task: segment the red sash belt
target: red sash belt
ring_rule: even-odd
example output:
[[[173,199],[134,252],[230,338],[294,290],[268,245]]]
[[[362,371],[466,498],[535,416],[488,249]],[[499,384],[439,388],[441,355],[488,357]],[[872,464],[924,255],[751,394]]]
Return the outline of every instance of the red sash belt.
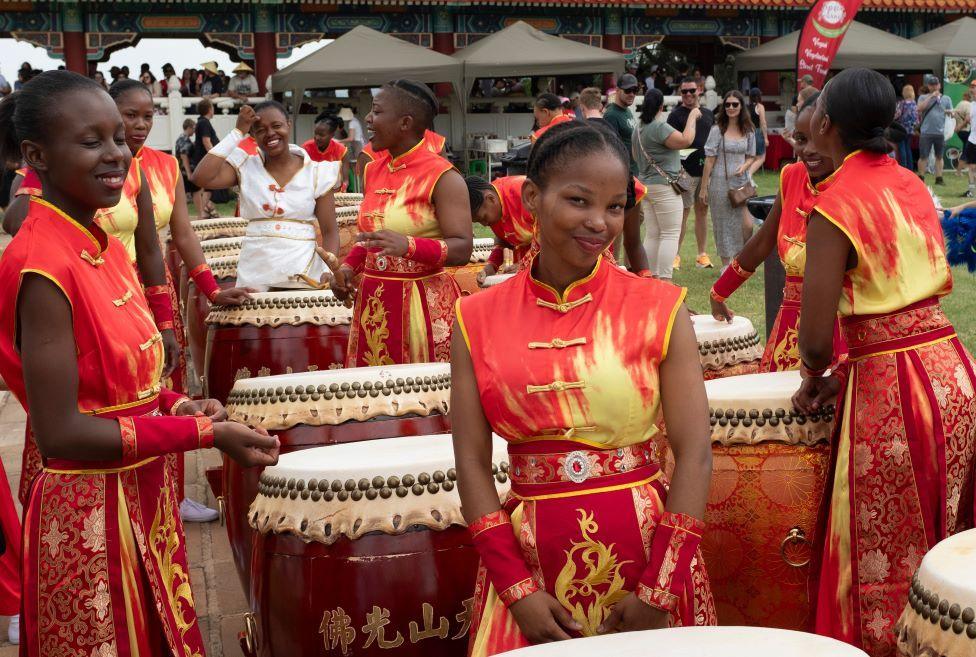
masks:
[[[547,496],[566,496],[614,488],[624,488],[655,480],[660,477],[660,469],[655,462],[650,442],[621,448],[597,449],[572,441],[553,439],[508,444],[510,462],[509,469],[513,493],[522,499]]]
[[[858,315],[840,318],[851,361],[857,360],[880,354],[904,351],[952,338],[956,335],[954,328],[942,310],[938,298],[932,297],[915,303],[894,312],[870,315]]]
[[[383,278],[401,280],[416,280],[428,277],[443,271],[443,266],[432,266],[409,259],[400,257],[379,255],[376,251],[367,253],[364,269],[364,274],[375,278]]]
[[[786,276],[785,281],[782,305],[785,307],[794,307],[798,308],[801,306],[803,277],[799,276]]]

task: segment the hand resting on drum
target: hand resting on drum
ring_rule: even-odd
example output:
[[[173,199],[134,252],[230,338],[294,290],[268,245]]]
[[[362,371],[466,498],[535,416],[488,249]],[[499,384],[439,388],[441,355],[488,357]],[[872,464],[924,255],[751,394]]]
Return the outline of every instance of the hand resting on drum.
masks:
[[[269,435],[267,431],[260,429],[252,429],[242,424],[232,421],[214,422],[214,446],[229,456],[244,467],[265,466],[275,465],[278,459],[280,444],[277,438]]]
[[[228,415],[223,405],[217,399],[207,399],[197,400],[187,399],[176,408],[174,415],[183,416],[207,416],[214,422],[221,422],[226,420]]]
[[[805,414],[809,414],[820,411],[823,406],[837,395],[841,386],[841,379],[834,373],[827,376],[804,378],[800,388],[791,399],[796,410]]]
[[[235,288],[222,289],[214,299],[214,304],[224,306],[239,306],[251,298],[249,294],[258,291],[252,288]]]

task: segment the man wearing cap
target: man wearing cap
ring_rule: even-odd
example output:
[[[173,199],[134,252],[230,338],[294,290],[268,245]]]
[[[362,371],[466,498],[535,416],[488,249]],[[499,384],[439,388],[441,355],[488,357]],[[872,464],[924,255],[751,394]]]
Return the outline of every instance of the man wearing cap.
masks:
[[[223,81],[219,74],[218,64],[214,61],[209,61],[202,64],[204,71],[204,78],[200,86],[200,95],[205,98],[214,98],[220,96],[223,91]]]
[[[943,185],[943,158],[945,143],[945,137],[944,132],[947,113],[951,112],[953,108],[951,100],[941,93],[941,86],[939,78],[930,74],[925,76],[924,83],[929,89],[929,93],[921,95],[918,100],[917,107],[920,119],[918,175],[924,182],[926,169],[930,152],[934,151],[935,160],[936,185]]]
[[[244,101],[249,97],[257,96],[259,92],[259,87],[257,79],[253,74],[253,70],[247,63],[240,63],[237,67],[233,69],[234,76],[230,81],[228,85],[228,96]]]
[[[635,128],[635,117],[630,108],[635,101],[639,88],[639,82],[633,74],[627,73],[620,76],[617,82],[617,89],[613,96],[613,102],[608,104],[603,117],[619,135],[630,155],[630,166],[631,174],[637,176],[638,170],[632,152],[632,138]]]

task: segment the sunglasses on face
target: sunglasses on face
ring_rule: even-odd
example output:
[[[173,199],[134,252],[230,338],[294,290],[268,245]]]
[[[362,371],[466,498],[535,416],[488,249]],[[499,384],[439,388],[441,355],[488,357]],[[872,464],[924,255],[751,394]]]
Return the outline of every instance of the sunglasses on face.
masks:
[[[627,88],[620,90],[627,94],[635,94],[637,91],[637,87],[630,87],[632,88]]]
[[[736,102],[726,102],[725,104],[724,102],[724,107],[729,109],[738,108],[740,107],[740,103]]]
[[[692,95],[697,93],[697,88],[692,88],[690,89],[681,89],[680,92],[683,95]]]

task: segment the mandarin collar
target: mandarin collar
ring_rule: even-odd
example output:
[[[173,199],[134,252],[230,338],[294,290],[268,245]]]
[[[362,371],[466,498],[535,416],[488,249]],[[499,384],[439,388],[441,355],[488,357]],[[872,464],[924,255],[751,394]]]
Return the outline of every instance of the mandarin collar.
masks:
[[[533,270],[538,254],[536,254],[527,268],[529,287],[536,298],[549,304],[561,305],[576,302],[587,296],[592,294],[602,286],[606,278],[610,265],[601,253],[593,269],[587,276],[570,283],[562,294],[547,284],[540,281],[534,277]]]
[[[408,165],[417,158],[419,153],[425,152],[425,139],[422,138],[417,144],[404,153],[397,157],[393,157],[391,152],[387,150],[389,158],[388,166],[392,169],[402,167]]]
[[[94,247],[95,253],[91,255],[96,258],[102,255],[108,246],[108,236],[100,226],[93,220],[87,228],[52,203],[40,197],[31,197],[29,214],[33,214],[49,217],[54,220],[63,222],[72,228],[71,234],[77,237],[76,241],[83,242],[78,246],[86,251],[88,247]]]

